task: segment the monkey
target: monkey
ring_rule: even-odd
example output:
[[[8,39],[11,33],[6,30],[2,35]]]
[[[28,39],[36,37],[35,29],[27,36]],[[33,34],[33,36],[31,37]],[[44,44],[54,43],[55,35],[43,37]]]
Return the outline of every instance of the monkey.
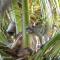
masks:
[[[32,25],[32,26],[27,27],[27,31],[29,32],[30,35],[30,33],[36,35],[39,39],[40,44],[39,49],[43,47],[42,46],[48,41],[45,41],[46,37],[44,36],[47,35],[47,33],[48,29],[46,25],[40,24],[39,22],[35,24],[35,26]],[[44,44],[42,38],[43,40],[43,38],[44,37],[44,42],[45,42]],[[36,39],[36,41],[37,41],[37,40]]]
[[[22,32],[20,32],[16,36],[15,42],[13,42],[13,44],[12,44],[11,48],[14,48],[15,50],[16,51],[20,49],[22,47],[22,44],[23,44],[22,38],[23,39],[23,35],[22,35]],[[6,30],[7,32],[10,36],[13,35],[16,32],[16,25],[15,25],[15,22],[12,22],[9,24],[8,29]],[[36,31],[35,31],[36,29],[35,29],[35,26],[31,26],[29,27],[29,26],[26,28],[26,32],[28,32],[29,34],[33,36],[32,38],[33,38],[33,41],[32,42],[34,42],[33,44],[35,44],[35,41],[36,40],[35,37],[34,37],[35,35],[37,35],[38,33],[37,34],[35,33]],[[34,49],[35,49],[35,46]],[[34,35],[34,36],[33,36]],[[32,48],[32,47],[31,48]]]

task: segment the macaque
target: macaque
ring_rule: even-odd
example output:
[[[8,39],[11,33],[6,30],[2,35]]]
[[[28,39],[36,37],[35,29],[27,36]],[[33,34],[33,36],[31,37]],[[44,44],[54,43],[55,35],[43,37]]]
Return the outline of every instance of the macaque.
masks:
[[[7,30],[6,30],[9,35],[14,35],[12,34],[16,33],[16,26],[15,22],[12,21],[9,25]]]
[[[37,44],[39,42],[41,43],[39,39],[39,37],[41,37],[41,36],[44,35],[44,30],[43,30],[44,28],[41,28],[42,30],[41,30],[42,32],[40,32],[40,28],[41,26],[38,26],[38,24],[36,26],[30,26],[30,27],[26,28],[26,32],[28,32],[31,38],[31,44],[30,45],[33,46],[33,47],[30,48],[33,49],[34,51],[37,51],[37,49],[36,48],[40,49],[36,45],[39,45]],[[16,35],[16,38],[11,47],[11,49],[14,49],[15,51],[18,51],[19,49],[21,49],[23,43],[23,40],[22,40],[23,38],[22,32],[20,32]],[[15,22],[11,22],[8,27],[7,32],[8,34],[13,35],[16,32],[16,25],[15,25]],[[32,43],[34,43],[32,44]],[[42,33],[43,33],[43,34]],[[42,35],[41,34],[42,34]],[[41,38],[40,39],[41,39]],[[41,44],[40,44],[41,45]],[[34,47],[34,48],[33,48]]]
[[[39,43],[39,47],[42,47],[42,45],[44,45],[47,42],[45,39],[47,39],[48,37],[47,38],[45,37],[45,34],[47,36],[47,30],[49,29],[47,27],[46,25],[43,25],[44,24],[36,23],[36,25],[35,26],[28,27],[27,30],[29,33],[34,34],[32,36],[34,35],[38,37],[37,41],[35,38],[36,42],[41,42]],[[35,37],[36,38],[36,37]],[[38,44],[37,45],[38,45]]]

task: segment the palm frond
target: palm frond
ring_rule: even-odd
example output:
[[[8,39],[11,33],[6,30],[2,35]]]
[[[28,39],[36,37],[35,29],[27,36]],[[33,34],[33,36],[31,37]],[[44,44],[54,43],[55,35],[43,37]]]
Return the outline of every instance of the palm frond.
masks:
[[[40,58],[40,60],[42,60],[44,58],[45,54],[47,55],[48,54],[48,52],[52,52],[53,51],[53,53],[51,53],[51,57],[53,55],[53,57],[56,52],[58,52],[59,49],[60,49],[59,45],[60,45],[59,41],[60,42],[60,33],[57,33],[52,39],[44,45],[38,52],[35,57],[35,60]],[[59,47],[59,48],[58,47]],[[50,55],[50,54],[49,55]]]

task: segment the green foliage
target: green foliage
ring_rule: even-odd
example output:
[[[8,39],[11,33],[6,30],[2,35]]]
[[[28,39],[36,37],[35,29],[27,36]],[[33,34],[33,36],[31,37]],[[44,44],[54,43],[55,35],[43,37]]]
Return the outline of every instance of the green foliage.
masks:
[[[39,59],[37,60],[41,59],[39,60],[45,60],[42,58],[46,58],[50,56],[51,57],[53,57],[57,55],[57,51],[58,53],[60,49],[60,33],[57,33],[54,37],[41,48],[36,55],[35,57],[34,55],[35,59],[35,60]]]
[[[23,46],[25,47],[29,47],[29,40],[28,42],[29,38],[28,33],[26,33],[26,28],[29,24],[29,17],[28,4],[28,0],[22,0],[22,23],[23,35]]]
[[[12,0],[12,11],[13,9],[15,14],[17,27],[18,28],[18,32],[21,32],[22,30],[22,10],[23,9],[19,8],[18,4],[18,0]]]
[[[45,21],[49,29],[52,25],[53,27],[53,24],[57,24],[55,25],[58,26],[58,29],[56,30],[60,29],[59,27],[60,21],[59,23],[60,19],[57,9],[60,8],[60,0],[49,0],[51,1],[46,0],[35,0],[37,1],[33,0],[35,1],[32,0],[32,5],[30,6],[34,6],[32,8],[33,12],[32,16],[33,15],[36,17],[33,17],[37,19],[35,20],[39,22],[40,20],[41,22],[39,23],[44,24],[42,23],[44,20],[44,23]],[[23,46],[25,47],[29,47],[29,41],[30,43],[29,39],[29,35],[30,34],[26,33],[26,27],[30,26],[29,25],[29,18],[30,14],[28,14],[32,12],[29,12],[29,9],[32,9],[28,7],[29,3],[28,0],[22,0],[22,8],[19,8],[18,3],[17,5],[17,0],[12,0],[12,10],[13,10],[15,14],[14,13],[16,20],[17,25],[18,29],[17,27],[19,33],[21,30],[23,33]],[[39,49],[39,51],[37,53],[33,54],[34,55],[30,57],[30,60],[32,60],[32,58],[35,60],[45,60],[43,59],[50,60],[55,60],[53,59],[59,60],[55,58],[59,58],[60,54],[60,33],[59,32],[55,35],[54,36],[54,37],[46,43],[45,43],[43,47]],[[9,45],[6,43],[9,38],[7,40],[7,37],[6,30],[9,23],[9,22],[6,16],[2,17],[1,15],[0,17],[0,53],[1,57],[0,55],[1,60],[3,59],[4,60],[17,60],[13,58],[15,57],[13,57],[9,54],[8,54],[4,51],[11,48],[7,47]],[[38,10],[37,7],[35,10],[36,5],[40,5]],[[53,16],[50,16],[50,12],[52,15]],[[41,33],[37,31],[39,34]],[[35,11],[36,9],[37,11],[38,12]],[[49,9],[47,8],[50,7]],[[44,26],[43,29],[45,28]],[[41,27],[40,29],[42,30]],[[46,2],[48,1],[48,3]],[[47,4],[49,3],[49,5]],[[33,19],[34,21],[35,19]]]

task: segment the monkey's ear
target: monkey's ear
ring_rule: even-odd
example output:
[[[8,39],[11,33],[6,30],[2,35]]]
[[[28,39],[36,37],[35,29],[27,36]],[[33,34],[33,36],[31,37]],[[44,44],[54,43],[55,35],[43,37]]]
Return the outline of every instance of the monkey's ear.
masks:
[[[6,31],[8,34],[12,36],[15,32],[16,34],[16,26],[15,22],[11,22],[8,27]]]

